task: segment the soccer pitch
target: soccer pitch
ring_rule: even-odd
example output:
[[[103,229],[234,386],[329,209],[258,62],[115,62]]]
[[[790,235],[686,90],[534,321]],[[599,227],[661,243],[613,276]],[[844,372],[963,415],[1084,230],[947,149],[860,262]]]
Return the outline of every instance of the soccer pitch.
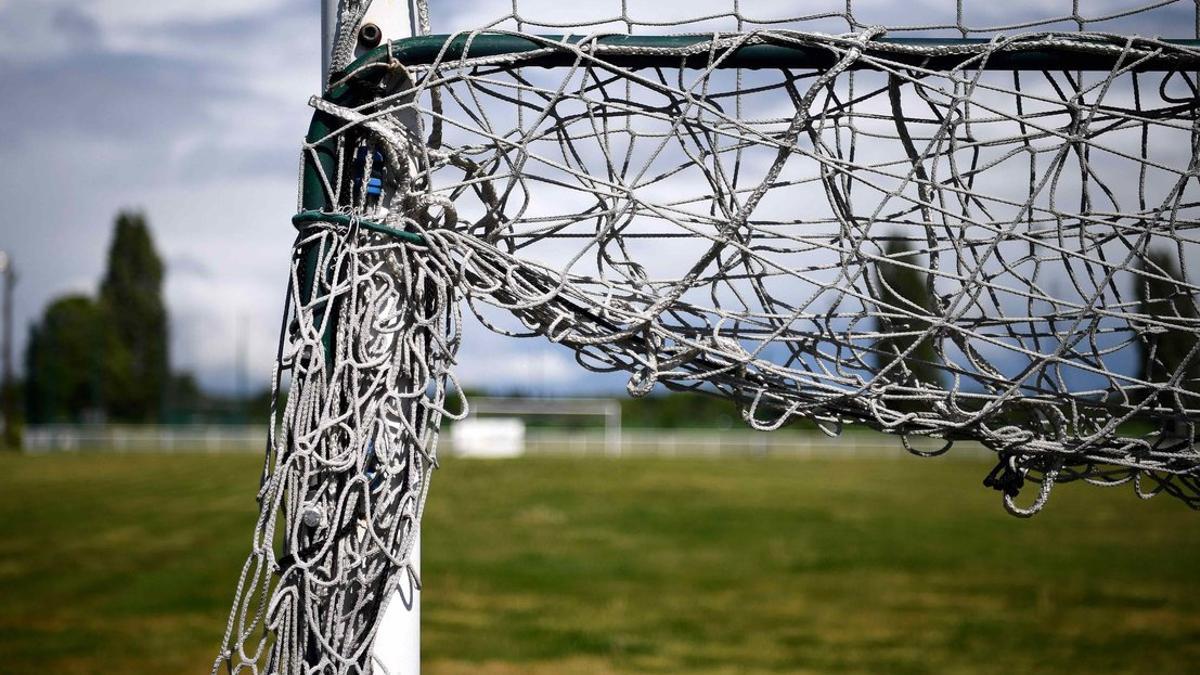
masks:
[[[1027,522],[1004,515],[997,494],[978,485],[990,466],[972,461],[903,459],[807,460],[564,459],[540,458],[493,462],[447,460],[434,477],[425,528],[423,649],[428,673],[806,672],[869,673],[1187,672],[1200,662],[1200,515],[1167,498],[1140,503],[1127,488],[1059,487],[1045,513]],[[0,667],[6,673],[206,673],[219,643],[238,570],[248,549],[260,459],[241,455],[81,455],[36,457],[0,456]]]

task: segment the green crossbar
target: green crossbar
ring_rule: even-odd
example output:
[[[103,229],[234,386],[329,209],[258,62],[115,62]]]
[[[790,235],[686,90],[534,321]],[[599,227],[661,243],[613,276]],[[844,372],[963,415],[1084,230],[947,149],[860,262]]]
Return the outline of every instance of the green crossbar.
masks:
[[[600,61],[624,68],[706,68],[715,61],[707,50],[686,51],[712,42],[712,35],[639,36],[635,35],[613,35],[598,37],[551,35],[529,36],[487,32],[477,34],[431,35],[400,39],[379,47],[366,54],[331,79],[335,82],[365,67],[396,61],[408,65],[424,65],[467,58],[519,56],[521,66],[562,67],[579,62],[578,53],[565,47],[585,44],[640,50],[636,53],[600,52],[595,57]],[[932,70],[948,70],[961,67],[994,70],[1111,70],[1122,59],[1120,39],[1103,42],[1091,37],[1072,43],[1065,34],[1057,41],[1024,47],[1018,41],[979,58],[979,49],[993,40],[978,38],[881,38],[863,43],[862,54],[895,63]],[[825,68],[835,65],[851,42],[845,39],[829,44],[781,39],[777,41],[748,44],[732,49],[715,63],[717,68]],[[1137,70],[1159,70],[1200,69],[1200,39],[1149,41],[1132,38],[1140,49],[1163,49],[1135,66]],[[1103,44],[1113,49],[1098,52],[1087,47]],[[854,67],[869,68],[876,67],[866,61]],[[935,48],[943,51],[932,53],[923,48]],[[1126,62],[1133,60],[1133,55],[1123,55]]]

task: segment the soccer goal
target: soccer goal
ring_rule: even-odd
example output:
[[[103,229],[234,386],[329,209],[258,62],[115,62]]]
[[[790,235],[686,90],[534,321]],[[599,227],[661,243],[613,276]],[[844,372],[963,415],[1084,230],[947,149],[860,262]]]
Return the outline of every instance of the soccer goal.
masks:
[[[739,403],[747,426],[768,432],[803,418],[834,435],[855,424],[893,435],[916,455],[941,455],[966,440],[995,451],[996,467],[982,479],[1018,517],[1042,510],[1057,482],[1127,485],[1143,499],[1163,493],[1200,509],[1200,151],[1200,6],[1191,0],[1083,2],[891,1],[605,0],[567,3],[556,0],[343,0],[327,7],[328,69],[303,151],[300,210],[275,382],[277,393],[254,538],[214,672],[326,673],[415,672],[418,528],[453,380],[463,309],[500,334],[553,341],[574,351],[581,369],[626,373],[631,397],[660,388],[706,392]]]

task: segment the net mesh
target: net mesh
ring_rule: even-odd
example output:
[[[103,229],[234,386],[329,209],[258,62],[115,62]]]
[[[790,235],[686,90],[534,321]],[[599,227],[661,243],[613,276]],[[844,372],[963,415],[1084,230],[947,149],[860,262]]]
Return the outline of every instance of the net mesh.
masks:
[[[741,403],[747,424],[766,431],[806,418],[831,433],[856,423],[908,438],[939,439],[930,454],[948,452],[954,440],[981,443],[998,454],[987,480],[1016,516],[1039,511],[1056,483],[1131,484],[1143,498],[1164,492],[1200,508],[1200,315],[1194,266],[1200,258],[1197,86],[1195,49],[1131,34],[1195,36],[1195,2],[1101,3],[1022,4],[1005,17],[990,3],[920,3],[923,26],[886,22],[889,3],[847,2],[806,17],[758,16],[736,1],[669,21],[653,3],[591,3],[572,24],[522,2],[492,10],[478,2],[461,25],[522,32],[537,48],[498,56],[474,49],[491,35],[480,28],[421,64],[388,57],[360,63],[334,86],[358,94],[313,101],[325,125],[306,144],[307,192],[319,191],[326,204],[300,220],[277,378],[287,384],[264,472],[259,524],[215,671],[359,673],[372,671],[371,646],[385,605],[417,577],[407,563],[432,468],[459,336],[460,305],[501,334],[548,339],[572,349],[585,369],[628,372],[631,395],[645,395],[656,386],[713,393]],[[737,69],[720,67],[741,46],[817,47],[830,61],[822,67]],[[708,30],[723,30],[680,47],[646,48],[593,37],[568,42],[527,36],[542,29],[637,33]],[[994,58],[1037,51],[1107,58],[1107,71],[989,69]],[[977,37],[1013,30],[990,42],[924,45],[887,43],[879,24],[898,30]],[[638,56],[656,58],[654,66],[616,65]],[[913,58],[950,56],[953,68]]]
[[[694,32],[743,32],[780,29],[833,34],[859,31],[874,26],[885,26],[891,35],[989,38],[1001,32],[1028,31],[1086,31],[1162,37],[1193,38],[1200,32],[1195,0],[1014,0],[1005,4],[978,0],[915,0],[905,3],[883,0],[694,0],[683,2],[665,0],[590,0],[585,3],[565,3],[558,0],[474,0],[470,3],[434,2],[432,12],[426,12],[426,24],[434,33],[451,33],[464,30],[497,29],[527,32],[620,32],[634,34]]]

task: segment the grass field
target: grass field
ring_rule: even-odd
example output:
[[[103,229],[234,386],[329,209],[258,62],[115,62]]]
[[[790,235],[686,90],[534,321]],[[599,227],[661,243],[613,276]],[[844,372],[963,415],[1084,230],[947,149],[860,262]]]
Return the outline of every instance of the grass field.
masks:
[[[1029,522],[1005,516],[994,493],[978,485],[988,466],[954,460],[656,460],[530,459],[490,463],[449,460],[435,478],[425,534],[424,647],[427,673],[794,672],[879,673],[1195,673],[1200,654],[1200,515],[1164,498],[1141,503],[1126,489],[1059,488],[1046,512]],[[259,459],[247,456],[92,456],[0,457],[0,671],[7,673],[206,673],[216,648],[252,524]]]

